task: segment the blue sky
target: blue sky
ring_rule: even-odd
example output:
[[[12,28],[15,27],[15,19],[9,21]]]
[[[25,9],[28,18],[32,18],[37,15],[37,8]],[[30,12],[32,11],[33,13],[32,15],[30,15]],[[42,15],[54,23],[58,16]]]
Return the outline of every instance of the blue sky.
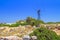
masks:
[[[59,23],[60,19],[60,0],[0,0],[0,22],[4,22],[9,23],[17,21],[17,20],[26,19],[26,17],[30,16],[34,18],[37,18],[37,10],[40,9],[41,11],[41,19],[46,22],[52,21],[53,22],[57,22],[58,21]]]

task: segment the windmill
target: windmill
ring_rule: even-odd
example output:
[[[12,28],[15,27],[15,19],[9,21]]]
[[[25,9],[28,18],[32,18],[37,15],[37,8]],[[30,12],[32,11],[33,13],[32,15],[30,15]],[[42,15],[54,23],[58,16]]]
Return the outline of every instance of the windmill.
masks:
[[[38,16],[38,18],[36,19],[40,20],[40,8],[37,12]]]
[[[40,27],[40,23],[39,22],[41,18],[40,17],[40,10],[41,9],[37,10],[38,17],[37,18],[37,25],[35,26]]]

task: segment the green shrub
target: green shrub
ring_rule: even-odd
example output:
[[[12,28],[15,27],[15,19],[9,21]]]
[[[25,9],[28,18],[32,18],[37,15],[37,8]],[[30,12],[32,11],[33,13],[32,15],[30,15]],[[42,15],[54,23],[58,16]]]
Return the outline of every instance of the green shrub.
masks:
[[[54,32],[45,28],[41,27],[42,28],[39,28],[33,31],[34,32],[30,34],[30,36],[34,36],[32,35],[37,36],[37,39],[40,40],[60,40],[60,36],[59,38],[58,35]]]

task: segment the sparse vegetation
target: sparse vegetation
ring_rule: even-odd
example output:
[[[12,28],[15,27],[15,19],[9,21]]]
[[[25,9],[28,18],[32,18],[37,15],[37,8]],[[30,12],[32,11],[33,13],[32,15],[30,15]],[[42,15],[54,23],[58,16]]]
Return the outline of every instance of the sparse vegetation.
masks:
[[[35,19],[30,17],[27,17],[26,20],[20,20],[18,21],[14,24],[8,25],[10,24],[2,23],[0,24],[1,28],[3,26],[15,27],[19,26],[20,25],[29,25],[34,26],[35,25],[36,26],[38,24],[44,24],[44,21]]]
[[[0,33],[0,36],[10,36],[10,35],[17,35],[18,37],[22,37],[24,35],[28,33],[28,30],[30,31],[30,28],[28,29],[28,28],[25,29],[23,27],[22,28],[17,28],[20,25],[24,26],[25,25],[35,26],[39,24],[56,24],[57,23],[57,24],[60,23],[60,22],[47,22],[47,23],[45,23],[44,21],[41,20],[38,20],[30,17],[27,17],[26,20],[20,20],[16,22],[15,24],[11,24],[11,25],[5,23],[0,23],[0,27],[4,27],[4,26],[7,26],[8,27],[8,29],[5,28],[1,30],[0,30],[1,33]],[[55,32],[46,28],[44,26],[40,28],[34,29],[34,32],[32,28],[31,31],[33,31],[33,33],[30,34],[30,36],[37,36],[38,37],[38,40],[60,40],[60,36],[57,35]],[[52,25],[52,28],[55,28],[55,27],[53,27],[53,25]],[[11,27],[15,27],[15,29]],[[22,30],[23,28],[24,30]],[[33,27],[32,27],[33,28]],[[16,29],[17,28],[17,29]],[[21,30],[20,29],[21,29]],[[2,31],[2,32],[1,32]]]

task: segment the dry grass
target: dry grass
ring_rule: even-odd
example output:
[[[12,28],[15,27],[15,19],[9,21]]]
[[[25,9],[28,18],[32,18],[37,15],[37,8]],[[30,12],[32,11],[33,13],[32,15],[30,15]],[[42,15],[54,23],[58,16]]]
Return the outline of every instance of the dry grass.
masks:
[[[52,30],[55,31],[57,35],[60,35],[60,30],[56,29]]]
[[[22,37],[22,36],[27,34],[33,30],[34,28],[30,26],[26,27],[22,26],[20,27],[4,27],[0,28],[0,37],[3,36],[3,37],[6,36],[17,36]]]

